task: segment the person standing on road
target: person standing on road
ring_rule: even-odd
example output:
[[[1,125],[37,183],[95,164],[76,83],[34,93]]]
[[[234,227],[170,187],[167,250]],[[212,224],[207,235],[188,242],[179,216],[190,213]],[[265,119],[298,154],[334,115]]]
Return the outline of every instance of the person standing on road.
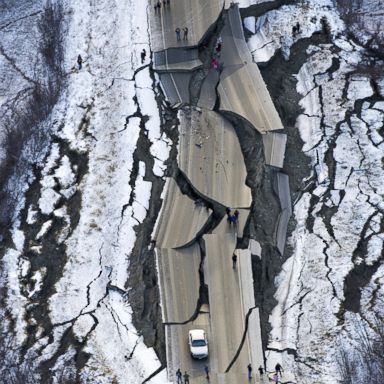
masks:
[[[182,373],[180,369],[180,367],[176,372],[177,384],[182,384]]]
[[[180,41],[181,39],[181,31],[179,27],[178,26],[175,30],[176,35],[177,39],[177,41]]]
[[[184,384],[189,384],[189,375],[185,370],[184,379]]]
[[[252,368],[251,364],[248,364],[247,368],[248,372],[248,380],[251,380],[252,378]]]
[[[260,374],[260,376],[263,376],[264,372],[264,370],[262,366],[260,365],[258,369],[258,370]]]
[[[184,32],[183,39],[184,40],[188,40],[188,28],[186,27],[184,27],[183,32]]]
[[[227,221],[230,222],[231,212],[231,210],[228,206],[226,209],[227,219]]]
[[[238,256],[234,253],[233,252],[232,259],[232,263],[233,269],[236,269],[237,257]]]
[[[206,379],[209,381],[210,380],[209,373],[209,368],[207,364],[206,366],[205,364],[204,369],[206,375]]]

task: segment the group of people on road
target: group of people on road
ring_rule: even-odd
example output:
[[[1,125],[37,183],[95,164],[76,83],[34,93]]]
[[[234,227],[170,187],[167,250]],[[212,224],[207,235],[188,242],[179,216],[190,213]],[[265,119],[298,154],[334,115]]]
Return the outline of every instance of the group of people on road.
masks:
[[[176,383],[179,384],[190,384],[189,380],[190,376],[187,372],[186,370],[184,374],[183,375],[180,369],[179,367],[176,372],[176,379],[177,379]],[[273,383],[279,383],[279,380],[282,376],[282,371],[283,371],[282,367],[278,362],[275,367],[275,372],[272,378]],[[247,367],[248,379],[250,382],[252,379],[252,375],[253,369],[251,363],[249,363]],[[207,381],[210,381],[210,374],[209,376],[210,371],[208,365],[204,365],[204,370],[205,376]],[[261,378],[264,374],[264,368],[260,365],[258,369]]]
[[[177,41],[181,41],[181,30],[178,26],[175,30]],[[184,27],[183,30],[183,40],[188,40],[188,31],[189,31],[187,27]]]
[[[227,220],[229,224],[237,224],[239,216],[239,212],[236,208],[232,214],[232,210],[228,207],[227,209],[226,207]]]
[[[177,384],[189,384],[189,375],[186,370],[184,374],[184,376],[182,373],[180,369],[180,367],[176,372],[176,374]],[[209,369],[208,365],[205,365],[204,368],[205,378],[206,376],[207,381],[211,380],[210,379],[209,373]]]
[[[274,384],[279,383],[279,381],[282,376],[282,371],[283,371],[282,367],[278,362],[275,367],[275,371],[272,377],[272,380]],[[249,363],[247,367],[248,375],[248,380],[251,381],[252,379],[252,365],[250,364]],[[260,365],[258,369],[261,378],[264,374],[264,368]]]
[[[183,384],[183,378],[184,380],[184,384],[189,384],[189,375],[186,370],[184,374],[184,376],[182,373],[180,369],[180,367],[176,372],[176,374],[177,384]]]
[[[154,8],[155,12],[156,13],[160,13],[160,12],[162,5],[160,1],[158,0],[159,1],[155,2]],[[164,8],[164,10],[166,6],[170,6],[170,0],[164,0],[162,1]]]

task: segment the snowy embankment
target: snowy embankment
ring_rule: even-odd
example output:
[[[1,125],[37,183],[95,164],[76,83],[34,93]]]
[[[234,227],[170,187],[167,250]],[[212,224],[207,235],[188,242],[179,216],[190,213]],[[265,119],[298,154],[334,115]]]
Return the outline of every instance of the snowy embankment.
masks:
[[[285,57],[289,57],[291,45],[301,38],[310,37],[314,32],[319,31],[322,27],[322,19],[325,18],[333,25],[332,33],[336,34],[342,31],[343,27],[336,13],[330,12],[331,1],[323,0],[321,1],[311,2],[311,4],[299,4],[295,6],[287,5],[272,11],[258,18],[250,17],[245,19],[245,27],[253,34],[256,29],[258,31],[248,40],[248,44],[253,56],[255,62],[267,62],[273,55],[277,49],[281,49]],[[297,27],[297,23],[299,23],[300,29],[300,33],[293,35],[292,30]]]
[[[36,354],[38,363],[47,364],[57,383],[63,371],[73,371],[82,382],[112,383],[116,382],[138,384],[161,367],[153,349],[146,347],[132,324],[131,308],[127,300],[126,284],[128,277],[129,257],[135,242],[135,226],[145,218],[151,193],[151,182],[146,181],[146,171],[144,162],[135,163],[133,156],[140,133],[147,135],[152,143],[149,156],[154,158],[154,174],[162,176],[165,168],[164,163],[168,156],[168,140],[161,135],[159,112],[155,98],[156,89],[148,67],[149,43],[146,2],[120,1],[79,2],[68,0],[67,8],[71,14],[66,41],[65,67],[68,72],[68,88],[55,109],[52,119],[56,136],[44,164],[40,183],[40,197],[36,203],[25,207],[28,213],[25,223],[19,222],[13,232],[15,249],[9,249],[4,258],[5,271],[9,286],[7,301],[17,325],[17,335],[20,343],[30,337],[27,327],[33,325],[36,329],[30,351]],[[64,252],[57,261],[61,276],[53,276],[54,287],[43,285],[48,270],[44,266],[32,271],[30,257],[38,258],[42,247],[38,245],[56,227],[59,220],[62,225],[54,237],[56,248]],[[32,296],[38,295],[41,289],[53,291],[47,299],[47,319],[43,323],[26,312]],[[85,175],[79,175],[80,165],[72,162],[72,155],[77,153],[87,161]],[[27,242],[21,228],[39,225],[38,234]],[[88,355],[85,365],[77,372],[79,350]],[[149,382],[162,384],[167,381],[164,371]],[[78,54],[82,55],[84,61],[82,70],[74,68]],[[29,274],[35,283],[29,291],[25,289],[25,279]],[[74,212],[70,203],[76,194],[82,197]],[[139,53],[144,47],[148,58],[142,66]],[[73,342],[68,341],[68,334],[72,335]]]
[[[384,266],[382,262],[383,240],[382,228],[384,203],[383,170],[382,158],[384,143],[382,128],[384,119],[383,96],[376,93],[369,72],[361,73],[355,70],[358,64],[364,63],[366,51],[343,36],[344,27],[331,1],[324,0],[316,2],[307,1],[297,6],[284,6],[261,17],[257,21],[251,18],[245,20],[245,26],[256,33],[249,41],[255,62],[267,62],[279,48],[287,59],[290,54],[290,47],[298,40],[325,28],[330,32],[331,42],[320,46],[310,46],[307,51],[308,58],[297,75],[297,91],[302,97],[300,104],[303,110],[296,123],[303,143],[303,151],[311,160],[313,167],[312,188],[306,188],[294,208],[294,215],[297,225],[289,241],[294,252],[285,263],[275,282],[277,289],[275,297],[278,302],[270,317],[272,329],[267,354],[267,369],[272,370],[277,361],[294,374],[298,383],[311,383],[335,384],[340,378],[338,363],[339,348],[353,348],[358,341],[356,322],[360,316],[375,325],[375,314],[382,314]],[[296,26],[300,23],[300,32],[293,33],[292,26]],[[384,79],[375,79],[380,84]],[[373,330],[367,329],[368,336]]]

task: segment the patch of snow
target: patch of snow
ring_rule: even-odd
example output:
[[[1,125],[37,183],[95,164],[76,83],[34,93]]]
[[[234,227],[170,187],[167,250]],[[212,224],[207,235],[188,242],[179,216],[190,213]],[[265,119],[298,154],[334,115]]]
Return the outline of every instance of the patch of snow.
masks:
[[[12,232],[12,240],[15,246],[16,250],[21,251],[23,250],[25,239],[25,237],[24,232],[18,229],[13,229]]]
[[[47,232],[51,227],[53,223],[52,220],[47,220],[42,226],[40,230],[36,236],[36,240],[40,240]]]
[[[47,215],[51,213],[55,208],[61,196],[50,187],[47,185],[54,186],[54,181],[53,177],[48,177],[48,180],[46,177],[43,186],[44,189],[42,191],[41,196],[38,203],[40,209],[42,213]]]
[[[376,101],[373,107],[373,108],[378,109],[382,111],[384,111],[384,101],[378,101],[377,103]]]
[[[30,291],[29,292],[29,297],[31,297],[36,293],[40,291],[45,277],[47,272],[47,269],[44,267],[34,273],[31,279],[34,283],[34,288]]]
[[[3,255],[3,264],[7,287],[7,296],[6,301],[15,323],[15,329],[16,331],[15,336],[18,343],[21,345],[26,336],[25,331],[26,325],[24,321],[24,309],[26,302],[26,298],[21,293],[19,282],[19,276],[20,272],[18,267],[18,263],[21,253],[14,249],[10,249]]]
[[[61,158],[59,168],[57,168],[55,172],[55,176],[58,181],[61,188],[60,193],[68,199],[74,194],[75,188],[73,185],[75,181],[75,176],[72,170],[69,158],[66,155]]]
[[[35,210],[33,206],[30,206],[28,209],[27,217],[26,222],[27,220],[27,224],[31,225],[35,223],[36,221],[36,216],[38,212],[39,211]]]
[[[373,95],[373,90],[370,83],[370,79],[367,77],[359,76],[361,77],[355,77],[350,80],[348,91],[348,99],[353,100],[359,99],[363,99],[369,97]]]
[[[145,165],[143,162],[139,162],[139,173],[135,190],[135,197],[136,195],[135,201],[132,206],[133,210],[133,216],[137,221],[141,223],[145,218],[147,214],[147,211],[149,207],[149,200],[151,195],[152,183],[144,181],[145,171]]]
[[[20,266],[20,276],[23,278],[27,276],[30,270],[31,265],[29,261],[29,260],[23,258],[19,260]]]
[[[244,18],[244,26],[247,30],[253,34],[255,34],[256,30],[256,20],[254,16],[250,16],[252,17],[248,17]]]

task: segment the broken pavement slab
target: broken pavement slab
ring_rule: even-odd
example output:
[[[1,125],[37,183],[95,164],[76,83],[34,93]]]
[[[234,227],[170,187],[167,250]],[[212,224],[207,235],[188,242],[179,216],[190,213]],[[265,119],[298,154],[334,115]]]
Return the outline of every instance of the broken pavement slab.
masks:
[[[263,79],[257,66],[252,60],[252,57],[244,38],[241,20],[237,4],[228,10],[225,25],[222,31],[222,54],[220,59],[223,65],[223,69],[218,89],[220,100],[220,111],[232,113],[247,120],[257,130],[261,133],[265,133],[269,131],[283,129],[282,123],[270,96]]]
[[[207,221],[211,211],[201,204],[197,204],[190,198],[186,195],[182,194],[177,184],[173,178],[168,178],[166,188],[167,192],[163,204],[162,213],[157,224],[155,239],[157,248],[176,248],[188,243],[194,239],[196,235]],[[187,223],[185,218],[188,218]]]
[[[259,312],[259,308],[255,308],[254,282],[252,268],[252,257],[250,249],[238,249],[236,252],[238,256],[238,269],[241,293],[243,305],[244,315],[247,315],[249,309],[253,308],[248,318],[248,328],[247,332],[248,346],[250,352],[252,364],[255,371],[258,366],[264,366],[264,359],[261,334],[261,329]]]
[[[276,191],[278,195],[280,203],[280,212],[277,223],[275,234],[275,242],[278,249],[281,255],[285,254],[284,253],[288,224],[290,218],[292,214],[292,208],[290,191],[289,186],[289,179],[288,175],[281,172],[276,173]]]
[[[174,48],[158,52],[154,52],[153,57],[153,69],[158,72],[171,71],[169,72],[187,71],[191,71],[195,70],[199,68],[203,65],[199,58],[199,54],[198,49],[181,49]]]
[[[250,190],[245,184],[247,173],[240,145],[235,131],[232,124],[215,112],[190,108],[179,112],[180,126],[180,137],[178,157],[179,166],[196,189],[206,196],[228,207],[249,207],[252,199]]]
[[[201,86],[199,99],[197,103],[198,107],[204,108],[209,110],[213,110],[216,104],[217,100],[217,94],[216,90],[219,80],[220,76],[219,71],[214,69],[210,69]]]
[[[259,242],[253,239],[250,239],[249,244],[249,249],[252,255],[255,255],[261,258],[262,250],[261,246]]]
[[[286,143],[287,139],[287,134],[272,132],[268,132],[262,136],[264,148],[265,161],[267,165],[273,166],[279,168],[283,168],[284,163]]]
[[[167,73],[159,73],[160,81],[160,85],[167,99],[172,107],[183,104],[189,104],[190,102],[189,84],[192,77],[192,72],[171,72]]]

